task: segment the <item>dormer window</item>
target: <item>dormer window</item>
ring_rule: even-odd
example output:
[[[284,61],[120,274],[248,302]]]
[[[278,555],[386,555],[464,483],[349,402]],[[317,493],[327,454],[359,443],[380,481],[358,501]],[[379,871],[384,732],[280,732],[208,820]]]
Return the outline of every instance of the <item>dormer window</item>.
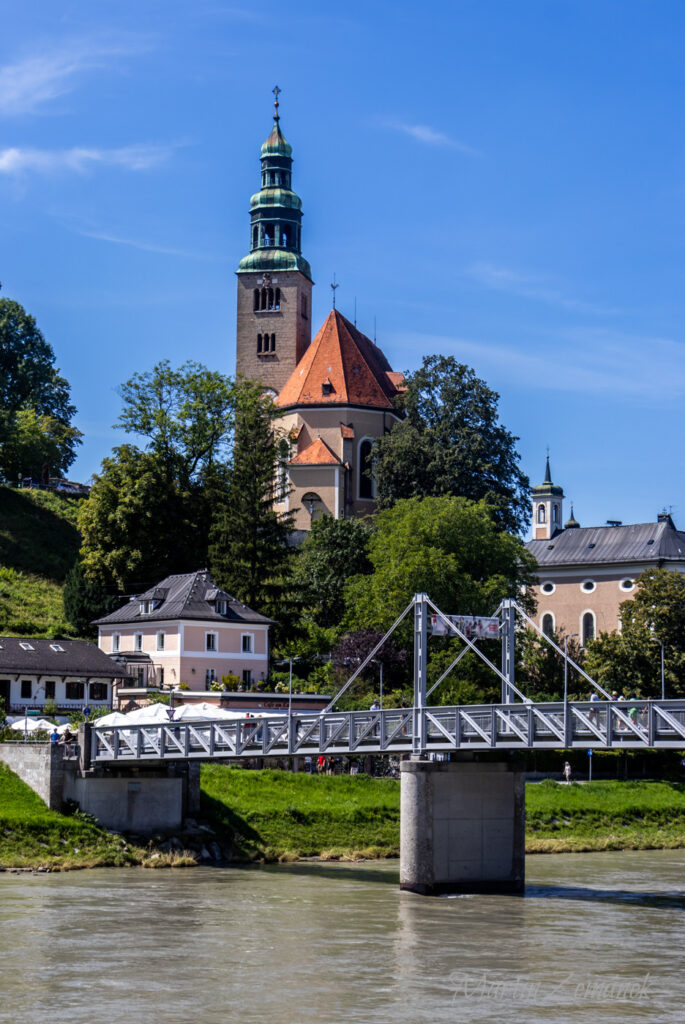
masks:
[[[24,642],[20,642],[20,647],[25,651],[30,651],[34,650],[33,646],[31,644]]]
[[[321,387],[323,396],[329,396],[333,391],[333,386],[329,378],[327,376],[322,383]]]
[[[52,651],[57,652],[64,652],[64,648],[61,645],[57,644],[50,644],[50,647]]]
[[[216,601],[216,609],[217,613],[223,616],[227,615],[227,602],[224,598]]]

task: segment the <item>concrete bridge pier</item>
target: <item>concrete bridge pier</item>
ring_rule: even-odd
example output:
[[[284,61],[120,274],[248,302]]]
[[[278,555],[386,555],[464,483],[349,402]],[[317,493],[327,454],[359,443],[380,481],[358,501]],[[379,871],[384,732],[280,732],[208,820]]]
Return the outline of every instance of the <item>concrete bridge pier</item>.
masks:
[[[523,767],[515,760],[488,760],[489,755],[456,755],[459,760],[438,763],[417,757],[401,763],[400,888],[426,895],[437,895],[450,892],[471,893],[523,893],[525,886],[525,796]]]

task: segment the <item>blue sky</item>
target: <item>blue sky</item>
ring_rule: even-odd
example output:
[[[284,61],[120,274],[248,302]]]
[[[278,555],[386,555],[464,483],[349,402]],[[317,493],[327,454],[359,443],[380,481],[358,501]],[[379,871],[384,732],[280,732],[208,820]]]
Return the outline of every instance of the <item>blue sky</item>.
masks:
[[[685,6],[677,0],[453,0],[449,3],[363,2],[254,5],[207,0],[28,1],[5,8],[0,48],[0,277],[3,295],[18,299],[37,319],[71,385],[85,442],[70,476],[86,480],[124,434],[111,430],[119,411],[118,384],[165,357],[177,364],[191,357],[229,374],[234,369],[235,267],[248,248],[248,201],[259,182],[258,148],[270,129],[272,86],[281,86],[282,129],[295,149],[294,186],[304,202],[303,248],[316,282],[313,322],[319,324],[329,310],[332,275],[339,280],[338,307],[368,333],[374,332],[395,369],[412,369],[426,353],[443,352],[468,363],[500,393],[501,420],[519,437],[523,468],[540,483],[548,444],[555,480],[563,485],[582,525],[651,520],[666,506],[685,529],[682,414],[685,394],[685,179],[684,84]]]

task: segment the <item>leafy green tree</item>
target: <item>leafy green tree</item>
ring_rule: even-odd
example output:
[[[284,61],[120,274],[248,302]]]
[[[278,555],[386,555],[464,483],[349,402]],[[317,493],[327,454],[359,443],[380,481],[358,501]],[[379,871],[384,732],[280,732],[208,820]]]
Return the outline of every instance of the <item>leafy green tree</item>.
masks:
[[[63,606],[65,618],[71,623],[78,635],[84,637],[94,635],[98,632],[91,624],[93,620],[107,614],[117,606],[119,600],[104,585],[87,577],[84,572],[82,562],[77,560],[66,577],[63,592]]]
[[[604,634],[588,645],[586,670],[608,689],[634,692],[643,697],[658,697],[661,693],[661,641],[664,646],[665,680],[666,697],[685,697],[685,578],[682,574],[665,569],[649,568],[636,578],[637,589],[635,597],[622,603],[620,609],[621,633]]]
[[[95,476],[89,497],[81,507],[78,520],[82,538],[81,557],[84,571],[89,579],[121,592],[144,589],[171,572],[192,571],[203,563],[202,553],[206,554],[206,539],[197,528],[193,496],[182,489],[177,481],[170,479],[164,466],[155,454],[141,451],[134,446],[124,445],[115,449],[110,457],[104,459],[101,473]]]
[[[400,400],[406,415],[388,434],[377,440],[374,446],[374,466],[379,508],[387,508],[401,498],[450,495],[485,501],[493,509],[498,525],[519,533],[529,520],[529,481],[520,469],[515,437],[498,421],[498,395],[468,367],[451,357],[435,355],[425,357],[421,368],[406,377],[407,389]]]
[[[210,550],[210,565],[217,581],[231,593],[255,609],[280,618],[282,623],[287,599],[292,593],[291,567],[292,549],[288,543],[292,528],[292,512],[279,511],[274,505],[286,496],[280,438],[275,427],[277,411],[270,398],[263,395],[260,382],[242,381],[235,386],[236,403],[235,430],[231,465],[225,491],[215,505]]]
[[[370,528],[365,521],[358,519],[335,519],[327,514],[314,521],[310,532],[302,545],[295,566],[294,579],[300,602],[306,609],[315,623],[325,628],[339,625],[345,612],[344,590],[347,580],[354,575],[368,574],[371,570],[367,552]]]
[[[49,415],[37,413],[34,408],[22,408],[15,413],[13,425],[7,432],[2,449],[2,467],[9,480],[15,480],[28,475],[47,483],[51,473],[59,473],[67,469],[73,460],[75,446],[80,443],[82,433],[76,428],[60,421]]]
[[[426,592],[443,611],[450,613],[481,615],[490,615],[503,597],[518,597],[521,586],[531,583],[534,562],[519,539],[501,530],[495,521],[493,512],[486,502],[473,502],[461,497],[444,496],[401,500],[377,515],[375,529],[369,540],[369,558],[374,570],[372,574],[352,578],[346,586],[347,624],[354,628],[388,629],[416,592]]]
[[[232,380],[191,361],[174,371],[166,360],[147,373],[135,375],[121,389],[124,405],[118,426],[147,438],[146,451],[128,443],[117,448],[104,462],[78,520],[83,539],[81,552],[85,576],[117,590],[139,589],[169,573],[191,571],[208,564],[208,541],[212,517],[212,505],[225,490],[228,471],[227,463],[233,434],[235,394]]]
[[[121,387],[120,392],[125,404],[117,424],[128,433],[136,434],[148,439],[147,450],[160,458],[168,473],[184,487],[203,479],[214,465],[227,462],[232,442],[234,409],[234,386],[232,380],[191,360],[175,370],[166,359],[148,372],[135,375]]]
[[[70,386],[54,366],[55,353],[38,328],[35,319],[16,301],[0,298],[0,469],[10,477],[27,469],[25,462],[33,463],[32,470],[49,462],[49,470],[56,472],[66,469],[73,461],[82,434],[69,425],[76,411],[70,400]]]

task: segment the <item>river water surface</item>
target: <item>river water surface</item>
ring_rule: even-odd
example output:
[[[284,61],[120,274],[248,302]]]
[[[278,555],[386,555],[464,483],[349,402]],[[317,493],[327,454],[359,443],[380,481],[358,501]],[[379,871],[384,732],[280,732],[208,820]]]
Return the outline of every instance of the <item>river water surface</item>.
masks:
[[[301,864],[261,869],[100,870],[48,875],[0,874],[0,1021],[15,1024],[148,1024],[217,1024],[239,1021],[249,1024],[413,1024],[472,1021],[560,1024],[630,1021],[685,1022],[684,940],[685,936],[685,851],[528,857],[526,897],[483,896],[428,899],[398,891],[396,862],[349,865]]]

